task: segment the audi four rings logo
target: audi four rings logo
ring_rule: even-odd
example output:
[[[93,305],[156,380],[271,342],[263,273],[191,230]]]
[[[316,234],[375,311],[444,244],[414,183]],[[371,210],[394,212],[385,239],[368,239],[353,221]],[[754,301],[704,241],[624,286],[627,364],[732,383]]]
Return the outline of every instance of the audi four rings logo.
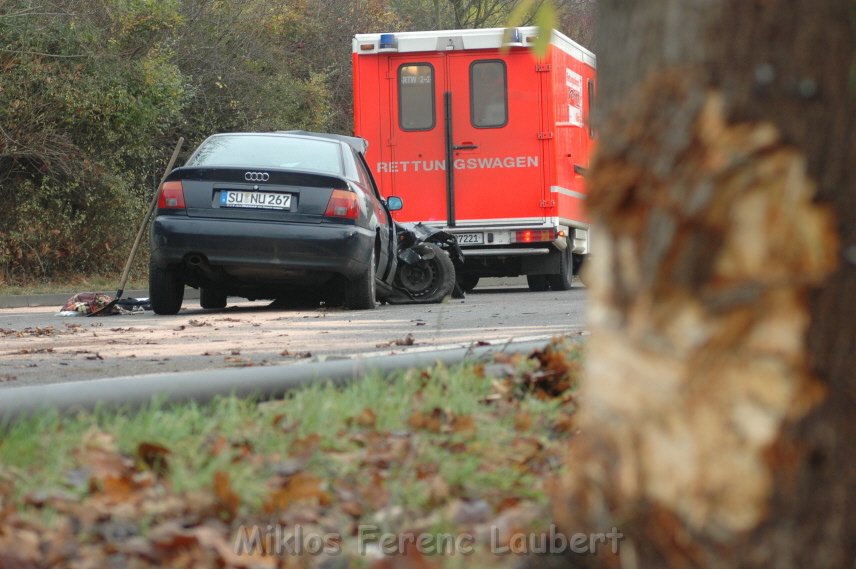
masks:
[[[269,180],[269,173],[263,172],[246,172],[244,177],[246,181],[257,182],[263,182]]]

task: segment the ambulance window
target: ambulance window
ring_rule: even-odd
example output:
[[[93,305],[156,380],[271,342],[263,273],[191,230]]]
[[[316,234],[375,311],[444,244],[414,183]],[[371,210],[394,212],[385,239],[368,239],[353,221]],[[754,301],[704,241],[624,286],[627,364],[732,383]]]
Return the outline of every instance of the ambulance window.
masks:
[[[470,68],[471,122],[476,128],[494,128],[504,126],[508,121],[508,106],[506,68],[504,61],[493,60],[489,61],[480,61],[472,63]]]
[[[430,64],[422,63],[401,65],[398,71],[399,95],[399,121],[401,129],[407,131],[430,130],[435,126],[434,95],[434,69]]]

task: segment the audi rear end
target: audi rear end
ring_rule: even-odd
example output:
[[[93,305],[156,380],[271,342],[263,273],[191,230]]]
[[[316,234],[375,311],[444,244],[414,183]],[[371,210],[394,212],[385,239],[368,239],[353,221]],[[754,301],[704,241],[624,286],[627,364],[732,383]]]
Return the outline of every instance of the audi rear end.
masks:
[[[211,136],[196,149],[184,166],[173,171],[161,187],[157,213],[151,228],[150,294],[153,310],[159,314],[176,314],[182,305],[184,286],[199,288],[202,308],[225,308],[228,295],[253,299],[284,299],[306,290],[343,289],[346,307],[373,308],[377,229],[373,225],[370,191],[359,184],[359,178],[351,173],[354,157],[343,142],[316,137],[270,133],[236,133]]]

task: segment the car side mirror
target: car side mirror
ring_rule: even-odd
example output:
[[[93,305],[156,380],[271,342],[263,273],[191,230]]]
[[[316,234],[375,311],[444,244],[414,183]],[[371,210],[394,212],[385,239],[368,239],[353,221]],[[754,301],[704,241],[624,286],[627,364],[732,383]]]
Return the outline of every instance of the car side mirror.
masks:
[[[403,201],[400,197],[394,196],[390,196],[386,201],[389,211],[397,211],[403,209]]]

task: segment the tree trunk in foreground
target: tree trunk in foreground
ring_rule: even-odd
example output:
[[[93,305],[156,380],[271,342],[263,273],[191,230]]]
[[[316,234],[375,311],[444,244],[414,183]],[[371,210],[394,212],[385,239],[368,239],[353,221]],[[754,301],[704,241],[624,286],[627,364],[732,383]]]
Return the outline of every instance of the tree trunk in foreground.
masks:
[[[579,421],[581,432],[568,454],[568,472],[557,491],[555,516],[566,533],[607,531],[615,524],[625,533],[618,557],[600,555],[581,558],[586,564],[629,567],[838,567],[852,569],[856,558],[856,263],[856,187],[854,6],[850,0],[711,0],[642,2],[599,0],[598,42],[600,149],[591,177],[590,206],[596,224],[594,254],[589,267],[591,339]]]

